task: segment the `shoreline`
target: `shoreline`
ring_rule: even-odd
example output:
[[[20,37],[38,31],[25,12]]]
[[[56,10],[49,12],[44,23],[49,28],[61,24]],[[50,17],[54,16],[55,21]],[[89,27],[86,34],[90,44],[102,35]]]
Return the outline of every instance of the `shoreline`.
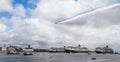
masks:
[[[120,57],[120,54],[103,54],[93,53],[87,54],[89,53],[56,53],[44,52],[33,52],[33,55],[28,55],[29,56],[33,56],[46,55],[81,55],[94,56],[94,55],[97,56],[95,55],[100,56],[109,56],[107,55],[112,56],[116,55],[114,56],[119,55]],[[23,52],[22,52],[19,54],[6,54],[6,52],[0,52],[0,55],[9,55],[7,56],[12,55],[23,55],[23,54]],[[24,55],[24,56],[28,56],[26,55]]]

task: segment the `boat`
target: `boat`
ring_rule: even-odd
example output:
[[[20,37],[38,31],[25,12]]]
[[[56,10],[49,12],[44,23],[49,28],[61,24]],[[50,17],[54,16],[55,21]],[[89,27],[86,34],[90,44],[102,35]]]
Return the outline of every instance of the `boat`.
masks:
[[[111,48],[107,45],[104,47],[97,47],[95,50],[96,53],[114,53],[113,49]]]
[[[81,47],[81,45],[79,45],[75,47],[73,46],[69,46],[66,48],[65,46],[65,52],[68,53],[89,53],[89,49],[86,47]]]
[[[27,47],[22,51],[24,51],[23,55],[33,55],[33,52],[34,50],[29,44],[28,47]]]

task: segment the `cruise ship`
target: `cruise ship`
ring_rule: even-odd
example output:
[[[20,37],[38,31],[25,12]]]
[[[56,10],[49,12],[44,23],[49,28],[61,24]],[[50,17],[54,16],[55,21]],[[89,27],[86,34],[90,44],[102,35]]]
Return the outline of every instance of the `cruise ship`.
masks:
[[[65,52],[64,48],[50,48],[49,51],[51,53],[64,53]]]
[[[107,45],[104,47],[97,47],[95,50],[96,53],[112,53],[110,54],[114,53],[113,49],[111,48]]]
[[[65,52],[68,53],[89,53],[89,49],[86,47],[81,47],[81,45],[77,45],[79,46],[74,46],[76,47],[72,46],[65,47]]]

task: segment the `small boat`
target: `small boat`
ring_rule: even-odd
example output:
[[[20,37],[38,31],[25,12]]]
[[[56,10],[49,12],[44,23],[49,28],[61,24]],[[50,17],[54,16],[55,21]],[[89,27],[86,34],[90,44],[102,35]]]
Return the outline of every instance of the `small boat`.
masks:
[[[113,49],[111,48],[107,45],[104,47],[97,47],[95,50],[96,53],[112,53],[110,54],[114,53]]]
[[[81,45],[79,45],[75,47],[73,46],[67,46],[69,47],[65,48],[65,52],[68,53],[89,53],[89,49],[86,47],[81,47]]]

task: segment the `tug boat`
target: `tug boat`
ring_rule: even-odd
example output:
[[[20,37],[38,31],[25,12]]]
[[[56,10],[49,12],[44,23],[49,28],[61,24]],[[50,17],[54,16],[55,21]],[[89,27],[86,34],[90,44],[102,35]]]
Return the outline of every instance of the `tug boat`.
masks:
[[[73,46],[67,46],[69,47],[65,48],[65,52],[68,53],[89,53],[89,49],[86,47],[81,47],[81,45],[79,45],[75,47]]]
[[[110,53],[110,54],[114,53],[113,49],[111,48],[107,45],[104,47],[97,47],[95,50],[96,53]]]

